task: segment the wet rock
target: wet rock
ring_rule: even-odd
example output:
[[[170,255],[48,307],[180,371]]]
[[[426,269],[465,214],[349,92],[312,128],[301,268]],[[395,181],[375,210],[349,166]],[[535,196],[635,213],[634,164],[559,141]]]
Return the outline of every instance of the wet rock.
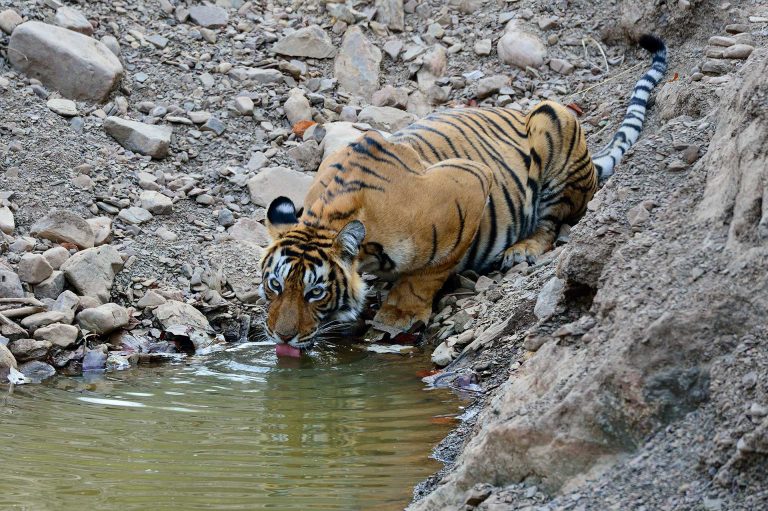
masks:
[[[82,362],[82,368],[83,372],[96,371],[102,371],[105,369],[107,358],[107,354],[100,349],[87,350]]]
[[[373,128],[391,132],[397,131],[411,124],[417,120],[416,116],[405,111],[390,107],[385,107],[367,106],[359,113],[358,117],[359,121],[370,124]]]
[[[77,9],[68,6],[64,6],[57,9],[53,21],[55,25],[89,36],[93,35],[93,27],[84,15]]]
[[[536,317],[540,319],[545,319],[553,315],[556,311],[559,303],[563,296],[564,282],[557,277],[553,277],[544,285],[539,293],[534,310]]]
[[[8,268],[0,264],[0,298],[20,298],[24,296],[24,292],[21,281],[16,273]]]
[[[525,32],[518,27],[514,22],[510,22],[507,26],[504,34],[499,41],[497,45],[497,50],[499,57],[504,63],[516,66],[523,69],[530,67],[537,68],[542,66],[547,55],[546,47],[542,41],[534,35]]]
[[[36,298],[41,299],[46,298],[55,300],[64,290],[66,279],[63,272],[59,271],[53,271],[49,277],[34,286],[34,294]]]
[[[56,375],[56,371],[54,367],[44,362],[33,360],[20,365],[18,369],[29,381],[31,383],[39,383]]]
[[[62,265],[61,269],[72,286],[82,295],[95,298],[104,303],[108,301],[115,275],[123,268],[123,259],[114,247],[106,245],[100,247],[83,250],[74,255]]]
[[[311,176],[285,167],[272,167],[264,169],[257,175],[249,180],[247,184],[252,202],[260,207],[268,207],[272,200],[280,196],[285,196],[291,199],[298,209],[303,207],[303,200],[313,180]]]
[[[51,99],[47,101],[46,106],[55,113],[62,116],[67,117],[71,117],[79,115],[77,109],[75,102],[71,100],[65,99],[55,98],[57,99]]]
[[[123,68],[116,56],[101,42],[73,31],[35,21],[29,21],[18,26],[13,32],[9,45],[8,57],[14,67],[28,76],[40,80],[46,87],[59,91],[65,98],[98,102],[104,101],[112,90],[117,87],[123,75]]]
[[[173,211],[173,203],[172,199],[161,193],[154,191],[143,191],[140,196],[141,207],[146,210],[155,215],[160,215],[171,214]]]
[[[108,371],[115,371],[126,370],[130,368],[131,364],[129,358],[124,355],[116,353],[110,353],[105,363],[105,366]]]
[[[37,340],[47,341],[56,346],[66,348],[74,344],[77,340],[79,333],[79,328],[73,325],[59,323],[55,323],[36,329],[33,336]]]
[[[6,9],[0,13],[0,29],[7,34],[11,34],[15,28],[23,22],[22,18],[15,10],[11,9]]]
[[[312,121],[312,110],[309,101],[306,97],[301,89],[294,88],[289,92],[289,96],[283,107],[289,122],[292,126],[301,121]]]
[[[403,31],[405,27],[404,22],[404,11],[403,0],[376,0],[374,5],[376,9],[376,20],[394,31]]]
[[[189,16],[192,22],[200,26],[207,28],[221,28],[226,26],[229,20],[228,14],[226,10],[220,7],[213,5],[194,5],[189,8]]]
[[[320,59],[331,58],[336,55],[336,50],[329,36],[322,28],[317,25],[311,25],[300,29],[284,37],[275,44],[272,49],[276,53],[280,55],[299,57],[315,58]]]
[[[230,236],[235,239],[254,243],[259,246],[264,247],[270,243],[271,239],[265,226],[256,220],[249,218],[241,218],[227,231]]]
[[[342,42],[341,48],[334,65],[334,75],[342,89],[369,101],[372,95],[379,87],[379,75],[382,56],[380,50],[366,38],[359,26],[352,26],[346,32]]]
[[[445,367],[457,356],[453,348],[448,346],[446,342],[443,342],[437,346],[431,355],[431,359],[434,364],[439,367]]]
[[[152,125],[112,116],[105,119],[104,126],[106,132],[125,148],[131,151],[158,159],[165,158],[168,154],[172,131],[171,127]]]
[[[107,303],[94,308],[84,310],[77,315],[77,320],[78,324],[82,329],[99,335],[103,335],[124,327],[128,324],[130,317],[127,309],[115,303]]]
[[[65,242],[72,243],[79,248],[90,248],[94,246],[94,237],[89,225],[82,217],[70,211],[64,210],[55,210],[48,215],[37,222],[30,228],[33,235],[56,242]]]
[[[45,357],[52,346],[50,342],[31,339],[19,339],[10,342],[8,347],[15,358],[17,362],[25,362],[31,360],[41,359]]]

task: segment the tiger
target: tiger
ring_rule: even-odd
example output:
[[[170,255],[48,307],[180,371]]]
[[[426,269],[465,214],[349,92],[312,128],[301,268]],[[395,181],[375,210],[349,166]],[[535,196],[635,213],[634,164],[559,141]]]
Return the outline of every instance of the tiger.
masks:
[[[428,325],[435,296],[452,274],[470,269],[482,274],[497,266],[503,271],[519,263],[532,264],[554,245],[560,227],[577,223],[601,183],[608,179],[627,150],[637,141],[644,124],[649,96],[667,70],[666,44],[654,35],[643,35],[638,44],[652,54],[652,66],[635,85],[622,124],[609,143],[595,155],[591,155],[580,123],[569,109],[553,101],[542,101],[527,114],[503,107],[465,107],[433,113],[386,138],[374,129],[323,159],[300,212],[289,198],[278,197],[269,204],[265,223],[272,241],[262,255],[260,292],[267,305],[265,332],[276,343],[303,350],[334,327],[358,320],[366,302],[367,286],[361,274],[369,273],[393,283],[373,320],[403,331],[420,321]]]

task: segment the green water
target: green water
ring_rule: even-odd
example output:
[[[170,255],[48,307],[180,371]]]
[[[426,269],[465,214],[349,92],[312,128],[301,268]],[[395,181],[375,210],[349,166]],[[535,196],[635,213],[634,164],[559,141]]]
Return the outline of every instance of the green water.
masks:
[[[428,357],[372,354],[349,347],[326,348],[301,361],[276,359],[273,346],[248,345],[239,349],[170,365],[78,378],[58,377],[42,385],[0,386],[0,509],[27,510],[315,510],[402,509],[410,499],[413,485],[441,467],[428,456],[432,448],[448,431],[461,403],[449,391],[427,390],[416,373],[429,367]]]

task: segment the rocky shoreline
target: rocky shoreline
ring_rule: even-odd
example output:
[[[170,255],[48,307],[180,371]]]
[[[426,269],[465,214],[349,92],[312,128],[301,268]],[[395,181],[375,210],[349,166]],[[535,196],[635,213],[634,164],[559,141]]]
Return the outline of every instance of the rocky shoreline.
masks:
[[[628,36],[651,30],[669,41],[671,69],[655,100],[641,140],[590,205],[585,219],[559,239],[557,248],[532,266],[521,265],[504,274],[456,276],[453,290],[441,299],[428,333],[440,373],[425,380],[431,385],[450,386],[475,397],[456,429],[434,452],[447,468],[417,487],[412,509],[754,509],[766,505],[766,332],[761,318],[767,304],[764,204],[766,111],[764,84],[768,17],[766,6],[683,0],[667,4],[623,0],[616,6],[536,0],[504,2],[400,0],[338,1],[88,2],[0,0],[0,335],[0,381],[40,381],[56,373],[113,370],[214,350],[257,334],[263,309],[257,297],[259,255],[269,240],[263,222],[266,204],[281,194],[300,204],[321,158],[370,129],[390,133],[437,109],[492,104],[525,111],[544,98],[560,101],[578,112],[591,148],[601,147],[618,127],[631,88],[648,63],[648,56],[628,43]]]

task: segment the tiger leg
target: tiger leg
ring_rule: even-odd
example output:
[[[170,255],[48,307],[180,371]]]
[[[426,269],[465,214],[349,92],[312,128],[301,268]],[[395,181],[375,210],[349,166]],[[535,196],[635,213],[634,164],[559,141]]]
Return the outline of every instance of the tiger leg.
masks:
[[[537,258],[553,248],[554,243],[559,227],[560,226],[550,221],[542,221],[531,236],[514,244],[505,250],[501,264],[502,270],[506,270],[519,263],[526,262],[529,264],[535,264]]]
[[[443,285],[452,272],[450,271],[417,273],[401,276],[390,291],[376,316],[374,320],[405,331],[418,321],[428,323],[431,315],[433,298]]]

